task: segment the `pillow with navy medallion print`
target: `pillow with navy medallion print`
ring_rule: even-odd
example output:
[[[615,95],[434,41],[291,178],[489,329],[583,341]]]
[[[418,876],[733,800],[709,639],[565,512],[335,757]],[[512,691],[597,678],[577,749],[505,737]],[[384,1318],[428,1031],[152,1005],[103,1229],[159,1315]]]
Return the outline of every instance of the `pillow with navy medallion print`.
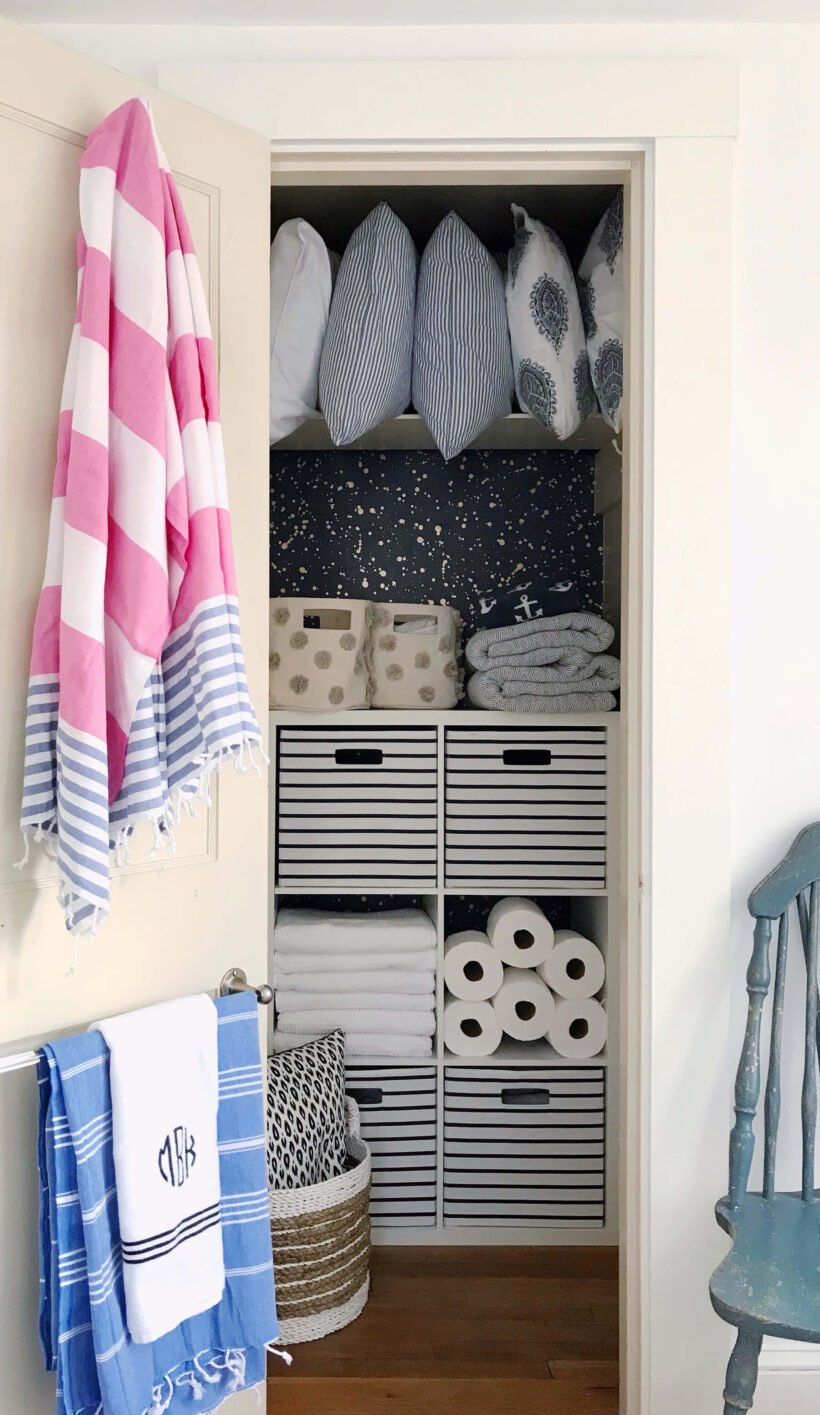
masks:
[[[426,423],[445,461],[460,454],[490,423],[511,413],[513,382],[502,275],[497,261],[456,212],[451,212],[437,225],[421,257],[417,294],[412,383],[413,406]]]
[[[355,229],[342,256],[335,282],[321,357],[319,376],[319,404],[335,446],[347,445],[387,420],[404,412],[410,403],[412,361],[418,256],[409,229],[384,201]]]
[[[336,1030],[324,1037],[271,1055],[267,1061],[266,1124],[268,1178],[270,1188],[275,1190],[301,1188],[326,1181],[343,1173],[346,1159],[345,1128],[345,1042],[343,1030]]]
[[[522,408],[550,429],[559,440],[566,440],[597,407],[589,367],[581,308],[570,261],[558,236],[516,204],[511,205],[515,226],[514,244],[507,259],[506,296],[517,398]]]
[[[597,226],[580,266],[578,288],[581,302],[592,382],[603,416],[616,433],[620,433],[622,422],[624,311],[623,251],[624,229],[623,188],[619,190]]]

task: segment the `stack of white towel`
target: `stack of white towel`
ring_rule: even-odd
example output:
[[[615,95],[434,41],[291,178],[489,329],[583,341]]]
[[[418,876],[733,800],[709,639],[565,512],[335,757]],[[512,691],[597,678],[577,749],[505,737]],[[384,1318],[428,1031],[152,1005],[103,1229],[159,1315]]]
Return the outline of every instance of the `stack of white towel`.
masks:
[[[407,908],[362,914],[285,907],[278,912],[274,930],[274,976],[277,1046],[290,1046],[341,1027],[346,1036],[346,1051],[350,1055],[430,1057],[435,1029],[435,973],[436,937],[434,924],[424,910]]]

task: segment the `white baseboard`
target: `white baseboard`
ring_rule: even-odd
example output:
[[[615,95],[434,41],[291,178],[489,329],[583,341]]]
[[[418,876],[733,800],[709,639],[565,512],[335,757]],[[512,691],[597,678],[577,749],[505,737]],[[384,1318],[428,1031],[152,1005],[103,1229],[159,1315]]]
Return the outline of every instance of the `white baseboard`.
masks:
[[[820,1373],[820,1346],[806,1343],[765,1338],[760,1359],[760,1371],[769,1374]]]
[[[813,1371],[761,1371],[754,1402],[753,1415],[817,1415],[820,1404],[820,1368]]]
[[[760,1370],[753,1415],[817,1415],[820,1408],[820,1347],[803,1343],[781,1341],[766,1339],[760,1361]]]

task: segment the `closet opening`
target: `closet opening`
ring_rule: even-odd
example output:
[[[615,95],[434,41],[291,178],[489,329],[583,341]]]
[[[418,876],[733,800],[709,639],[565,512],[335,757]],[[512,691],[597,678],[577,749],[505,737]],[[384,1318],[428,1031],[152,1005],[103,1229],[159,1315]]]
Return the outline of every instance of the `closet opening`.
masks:
[[[630,472],[629,397],[578,399],[571,430],[557,421],[519,371],[504,410],[455,451],[442,434],[436,401],[415,376],[406,406],[338,445],[338,420],[318,404],[272,442],[270,454],[271,734],[271,966],[278,993],[272,1055],[307,1046],[337,1025],[346,1033],[346,1081],[370,1155],[371,1288],[353,1321],[349,1309],[321,1339],[295,1343],[293,1368],[271,1368],[268,1410],[384,1410],[400,1389],[407,1411],[460,1408],[483,1380],[481,1411],[501,1413],[514,1396],[522,1412],[579,1409],[577,1381],[593,1379],[602,1411],[618,1409],[621,980],[627,901],[623,893],[626,729],[617,685],[631,645],[621,621],[635,550],[622,509]],[[343,158],[274,161],[270,237],[289,223],[307,222],[330,254],[331,281],[370,215],[384,202],[419,256],[416,322],[426,277],[424,256],[453,211],[491,260],[510,320],[509,252],[530,281],[523,304],[562,347],[579,301],[585,359],[594,341],[587,254],[621,194],[629,211],[629,164],[578,165],[557,163],[378,158],[344,166]],[[566,602],[572,633],[603,623],[601,642],[577,640],[576,685],[604,657],[609,680],[589,712],[583,689],[554,712],[548,691],[517,711],[501,695],[483,699],[463,681],[483,672],[458,647],[495,630],[503,647],[515,625],[535,635],[532,681],[539,687],[568,662],[537,636],[539,622],[559,620]],[[625,314],[633,249],[621,217],[620,258],[622,369],[636,366]],[[565,292],[551,265],[533,275],[523,252],[540,239],[554,242],[572,274]],[[516,207],[546,230],[523,239]],[[325,991],[311,982],[317,956],[333,981]],[[445,278],[434,290],[434,314],[453,293]],[[331,967],[335,940],[352,967]],[[377,260],[366,299],[379,300]]]

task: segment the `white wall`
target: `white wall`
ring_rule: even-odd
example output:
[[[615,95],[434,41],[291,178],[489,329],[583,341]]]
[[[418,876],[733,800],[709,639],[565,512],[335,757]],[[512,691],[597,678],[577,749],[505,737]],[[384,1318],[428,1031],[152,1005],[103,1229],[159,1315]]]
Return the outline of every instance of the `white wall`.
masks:
[[[820,815],[820,654],[815,645],[820,519],[820,456],[817,409],[820,389],[820,263],[815,254],[820,227],[820,26],[757,25],[547,26],[276,30],[49,26],[49,34],[151,80],[160,61],[193,59],[519,57],[593,54],[729,55],[742,61],[742,116],[736,168],[735,283],[725,296],[733,301],[735,326],[735,381],[733,483],[732,777],[733,781],[733,929],[726,943],[737,961],[736,1023],[740,1024],[743,1005],[742,981],[750,940],[744,901],[751,886],[774,863],[800,827]],[[792,1356],[770,1353],[754,1409],[762,1415],[803,1415],[820,1400],[820,1371],[806,1376],[788,1366]],[[680,408],[680,434],[698,456],[698,409]],[[728,1133],[733,1055],[714,1086],[726,1099]],[[696,1360],[699,1333],[681,1331],[680,1338]],[[681,905],[697,881],[681,881]],[[698,1145],[698,1135],[681,1135],[681,1145]],[[708,213],[693,211],[693,223],[708,219]]]

